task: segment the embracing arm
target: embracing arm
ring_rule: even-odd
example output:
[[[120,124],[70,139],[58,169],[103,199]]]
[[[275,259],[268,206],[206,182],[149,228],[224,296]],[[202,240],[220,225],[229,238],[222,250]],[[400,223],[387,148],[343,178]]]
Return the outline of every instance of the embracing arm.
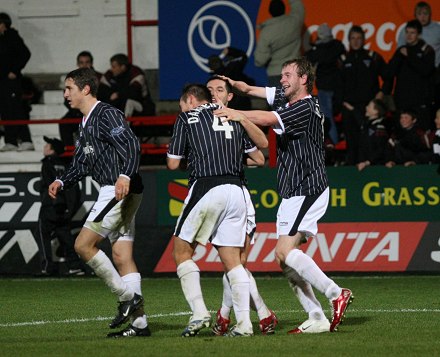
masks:
[[[261,150],[257,150],[259,149],[252,151],[247,153],[246,164],[248,166],[264,166],[265,162],[265,157]]]
[[[243,117],[248,119],[251,122],[257,125],[262,126],[273,126],[278,124],[278,119],[274,112],[268,111],[257,110],[243,111],[239,111],[229,108],[220,108],[213,113],[219,117],[222,117],[222,120],[228,120],[241,121]]]
[[[244,114],[241,118],[240,123],[243,127],[251,140],[254,142],[258,149],[268,148],[268,141],[266,136],[262,130],[256,125],[249,120]]]
[[[220,78],[229,82],[230,85],[241,93],[250,96],[258,98],[266,99],[266,91],[265,87],[252,86],[242,81],[236,81],[228,77],[224,76],[217,76]]]

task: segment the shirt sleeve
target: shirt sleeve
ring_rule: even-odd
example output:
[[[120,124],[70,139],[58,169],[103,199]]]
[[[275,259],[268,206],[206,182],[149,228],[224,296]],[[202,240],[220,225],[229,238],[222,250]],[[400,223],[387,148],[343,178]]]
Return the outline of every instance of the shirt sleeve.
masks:
[[[249,137],[246,132],[244,132],[243,139],[243,144],[244,152],[247,153],[257,150],[257,148],[254,143]]]
[[[122,112],[118,110],[106,110],[103,114],[102,122],[100,126],[100,134],[114,146],[120,161],[122,163],[119,174],[125,175],[132,178],[138,171],[140,160],[140,144],[138,139],[129,126]]]
[[[184,158],[187,144],[187,140],[185,120],[184,113],[181,113],[178,117],[175,123],[172,136],[167,155],[168,157],[178,159]]]

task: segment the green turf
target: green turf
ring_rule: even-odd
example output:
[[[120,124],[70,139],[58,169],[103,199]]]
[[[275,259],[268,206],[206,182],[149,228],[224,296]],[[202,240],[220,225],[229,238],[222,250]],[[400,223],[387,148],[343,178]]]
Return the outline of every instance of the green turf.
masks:
[[[269,307],[275,311],[280,321],[276,334],[271,336],[263,336],[259,333],[256,314],[252,312],[255,336],[250,338],[212,337],[207,329],[194,338],[181,338],[180,333],[189,319],[189,311],[177,279],[143,279],[143,288],[152,336],[148,338],[110,339],[104,338],[109,331],[107,324],[116,311],[115,299],[102,282],[96,278],[56,279],[0,279],[0,356],[201,356],[335,356],[440,356],[440,276],[397,276],[359,277],[334,277],[338,283],[353,290],[355,298],[347,313],[347,318],[336,333],[327,333],[315,335],[286,335],[288,331],[307,318],[285,280],[277,277],[256,279],[261,293]],[[202,287],[208,308],[214,311],[218,309],[221,297],[221,278],[202,278]],[[318,294],[327,314],[329,314],[328,303]]]

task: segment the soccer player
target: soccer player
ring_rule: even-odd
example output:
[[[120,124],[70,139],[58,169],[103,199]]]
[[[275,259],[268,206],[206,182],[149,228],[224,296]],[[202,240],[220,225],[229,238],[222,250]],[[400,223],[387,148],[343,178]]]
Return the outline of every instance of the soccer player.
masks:
[[[276,315],[270,310],[267,307],[259,293],[255,280],[249,270],[245,268],[250,280],[250,293],[251,302],[257,313],[260,320],[259,326],[262,334],[273,334],[278,321]],[[216,317],[216,321],[212,329],[214,334],[220,336],[227,333],[230,322],[229,315],[232,308],[232,292],[226,273],[223,276],[223,293],[222,306],[217,312]],[[255,209],[249,192],[246,186],[246,179],[243,172],[243,191],[245,195],[247,207],[247,223],[245,247],[241,252],[241,261],[243,266],[245,266],[256,227],[255,216]],[[212,96],[212,101],[228,108],[228,103],[232,100],[234,95],[231,86],[228,81],[217,76],[213,76],[207,82],[207,86]],[[246,159],[247,166],[263,166],[265,161],[264,154],[258,149],[258,158],[257,162],[248,157]],[[267,148],[268,144],[266,137],[262,135],[263,142],[256,144],[259,149]]]
[[[323,116],[318,103],[310,94],[313,88],[314,77],[312,66],[304,57],[283,63],[280,82],[283,93],[275,88],[247,87],[242,84],[229,80],[232,86],[246,93],[256,94],[267,99],[269,106],[283,101],[282,94],[288,103],[275,111],[248,111],[240,113],[256,124],[264,126],[272,126],[277,135],[278,173],[278,191],[282,199],[277,215],[277,234],[278,238],[275,254],[301,304],[309,316],[308,320],[288,333],[292,334],[336,331],[344,316],[346,310],[353,297],[350,290],[338,286],[334,281],[327,277],[313,260],[299,249],[300,245],[317,234],[317,222],[325,213],[329,198],[329,189],[324,160]],[[330,300],[333,311],[331,324],[326,317],[321,306],[314,294],[312,286],[322,293]],[[239,116],[233,109],[223,108],[213,113],[233,121]]]
[[[174,234],[174,247],[173,254],[184,295],[192,311],[192,315],[188,324],[182,333],[183,337],[196,336],[202,328],[210,326],[211,316],[205,305],[200,284],[200,270],[192,258],[195,249],[198,244],[205,244],[210,240],[218,252],[231,286],[233,307],[237,321],[236,326],[229,331],[229,336],[250,336],[254,333],[249,315],[250,293],[250,279],[241,262],[240,253],[245,243],[246,229],[246,204],[242,186],[243,152],[247,153],[253,160],[259,160],[256,156],[257,149],[248,137],[258,142],[262,131],[243,116],[243,123],[233,122],[223,123],[219,117],[213,115],[213,111],[220,107],[216,104],[211,103],[211,95],[206,86],[199,84],[188,84],[183,90],[179,105],[182,111],[176,121],[167,157],[167,165],[170,170],[178,169],[183,158],[187,159],[189,174],[189,193],[185,200],[183,209],[178,219]]]
[[[108,327],[116,328],[131,319],[131,323],[122,331],[108,334],[109,337],[150,336],[147,318],[143,310],[144,301],[141,290],[141,277],[133,260],[134,218],[142,198],[143,186],[141,178],[138,172],[140,157],[140,143],[129,127],[122,112],[107,104],[98,101],[96,97],[98,82],[95,70],[87,68],[80,68],[71,72],[66,76],[64,96],[72,108],[80,110],[84,116],[79,128],[79,136],[71,166],[48,187],[49,195],[54,199],[62,188],[67,188],[77,183],[88,174],[100,184],[99,196],[75,242],[75,250],[82,258],[119,298],[118,313]],[[112,245],[112,254],[117,270],[103,251],[97,247],[107,237]]]

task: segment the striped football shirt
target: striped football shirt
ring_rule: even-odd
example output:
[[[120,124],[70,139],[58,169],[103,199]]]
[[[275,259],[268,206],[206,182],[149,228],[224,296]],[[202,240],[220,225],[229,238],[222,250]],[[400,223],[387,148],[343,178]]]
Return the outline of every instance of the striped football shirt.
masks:
[[[140,144],[138,139],[129,126],[123,113],[119,110],[108,104],[102,102],[98,102],[86,119],[85,124],[80,123],[79,128],[79,139],[77,140],[73,160],[71,165],[59,179],[63,182],[66,188],[78,182],[87,175],[89,175],[102,186],[115,184],[120,174],[123,174],[131,178],[137,178],[131,182],[138,182],[139,176],[138,172],[140,160]]]
[[[189,187],[193,184],[195,180],[202,177],[223,176],[229,175],[242,177],[243,169],[243,152],[247,153],[256,150],[255,146],[249,138],[240,123],[232,121],[222,123],[219,117],[214,115],[213,111],[219,108],[218,105],[211,103],[206,103],[190,111],[180,113],[175,123],[172,137],[168,152],[168,157],[178,159],[187,158],[188,162],[189,176]]]
[[[328,181],[325,164],[324,135],[324,116],[320,110],[318,101],[310,95],[288,106],[275,108],[280,122],[274,130],[277,134],[277,171],[278,191],[281,197],[288,198],[295,196],[309,196],[323,192],[328,186]],[[283,92],[278,90],[272,92],[272,97],[268,96],[268,103],[282,103]]]

